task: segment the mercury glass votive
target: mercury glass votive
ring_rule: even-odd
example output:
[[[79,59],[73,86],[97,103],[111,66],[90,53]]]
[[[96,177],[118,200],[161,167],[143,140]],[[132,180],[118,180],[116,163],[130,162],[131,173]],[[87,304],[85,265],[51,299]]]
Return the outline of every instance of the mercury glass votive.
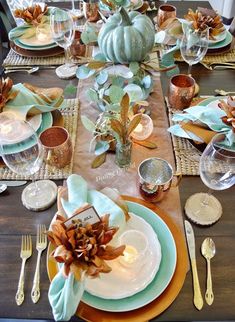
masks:
[[[141,232],[133,229],[134,230],[128,230],[123,233],[119,238],[119,241],[121,245],[126,245],[126,247],[123,253],[123,256],[120,256],[119,259],[120,264],[128,268],[135,267],[135,266],[139,268],[144,262],[146,255],[148,247],[148,241],[145,235]]]

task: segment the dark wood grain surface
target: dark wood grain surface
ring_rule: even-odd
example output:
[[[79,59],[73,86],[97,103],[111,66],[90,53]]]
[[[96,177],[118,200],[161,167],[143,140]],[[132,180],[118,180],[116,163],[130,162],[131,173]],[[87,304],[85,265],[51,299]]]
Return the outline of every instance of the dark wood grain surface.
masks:
[[[35,246],[36,227],[38,223],[44,223],[48,226],[56,211],[56,205],[46,211],[37,213],[26,210],[22,205],[20,198],[23,187],[10,187],[5,194],[0,195],[0,318],[10,321],[14,319],[32,319],[53,320],[52,314],[47,295],[49,284],[46,269],[46,252],[43,253],[41,264],[41,298],[37,304],[32,304],[30,296],[37,255],[35,248],[33,255],[28,261],[26,267],[25,294],[25,302],[19,308],[15,303],[15,295],[20,271],[21,261],[19,255],[21,238],[21,234],[32,234]],[[205,237],[209,236],[214,239],[217,251],[212,261],[212,274],[215,299],[213,305],[209,306],[205,303],[202,311],[197,311],[193,305],[192,280],[191,272],[188,273],[183,287],[179,295],[170,307],[152,321],[235,321],[235,258],[234,254],[235,244],[235,187],[215,194],[221,202],[223,207],[223,215],[219,222],[208,228],[193,226],[196,238],[196,253],[198,264],[198,270],[202,293],[205,294],[206,272],[206,263],[200,252],[200,246]],[[210,71],[199,65],[193,66],[192,73],[200,86],[200,95],[213,95],[216,88],[222,88],[226,90],[235,90],[235,71],[231,70],[215,71]],[[54,70],[42,70],[32,75],[21,73],[16,73],[11,76],[15,83],[24,81],[40,86],[55,86],[64,87],[70,83],[77,84],[77,80],[63,81],[57,78]],[[184,177],[180,186],[181,203],[183,208],[187,198],[194,193],[207,190],[201,181],[199,177]],[[188,7],[195,8],[200,5],[206,6],[204,2],[173,2],[177,7],[178,16],[182,16],[186,12]],[[166,94],[169,80],[166,75],[162,75],[163,90]],[[187,64],[179,64],[181,72],[187,72]],[[70,321],[82,321],[78,318],[73,317]]]

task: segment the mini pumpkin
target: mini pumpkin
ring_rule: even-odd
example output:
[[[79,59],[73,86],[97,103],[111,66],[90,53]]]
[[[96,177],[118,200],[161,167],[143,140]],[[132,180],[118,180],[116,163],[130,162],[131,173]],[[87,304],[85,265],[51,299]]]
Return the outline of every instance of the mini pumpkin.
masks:
[[[98,38],[98,43],[101,51],[107,59],[115,63],[119,63],[138,62],[143,61],[146,56],[152,49],[154,45],[154,38],[155,34],[153,22],[147,16],[135,11],[128,13],[122,6],[119,11],[109,18],[100,30]]]

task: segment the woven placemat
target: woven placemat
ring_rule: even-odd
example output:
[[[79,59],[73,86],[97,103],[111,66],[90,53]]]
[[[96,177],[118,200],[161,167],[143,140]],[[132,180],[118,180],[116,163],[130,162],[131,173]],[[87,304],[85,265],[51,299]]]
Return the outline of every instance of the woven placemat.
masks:
[[[233,49],[229,51],[229,52],[212,55],[207,55],[203,58],[202,63],[206,64],[215,63],[232,62],[234,62],[235,60],[235,49]],[[181,55],[180,52],[176,52],[174,56],[175,60],[178,61],[183,62],[184,60]]]
[[[64,120],[64,126],[69,132],[73,147],[75,146],[76,139],[77,125],[79,106],[79,99],[68,99],[64,101],[66,106],[61,112],[63,116]],[[63,179],[68,177],[72,173],[73,165],[73,155],[72,159],[69,165],[61,169],[58,169],[54,167],[49,166],[44,163],[43,164],[38,172],[34,176],[35,180],[46,179]],[[6,167],[0,169],[0,179],[3,180],[23,180],[21,179],[27,180],[31,178],[28,176],[22,176],[15,173],[10,170]]]
[[[176,169],[177,173],[181,173],[183,175],[191,175],[195,176],[199,175],[199,159],[200,161],[201,152],[194,147],[187,139],[171,135],[174,155],[175,157],[176,165]],[[174,122],[172,121],[172,117],[174,113],[178,113],[179,111],[180,110],[175,110],[173,109],[169,106],[167,98],[165,98],[166,104],[168,111],[168,115],[170,126],[174,125]]]

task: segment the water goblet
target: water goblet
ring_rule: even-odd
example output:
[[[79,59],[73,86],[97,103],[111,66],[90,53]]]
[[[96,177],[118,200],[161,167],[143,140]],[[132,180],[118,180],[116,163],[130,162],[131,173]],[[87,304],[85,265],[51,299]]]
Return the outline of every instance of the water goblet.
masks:
[[[204,225],[208,225],[218,221],[222,214],[222,207],[219,201],[211,194],[211,190],[223,190],[232,187],[235,183],[235,151],[226,144],[227,139],[225,134],[221,133],[216,135],[215,135],[204,151],[200,159],[199,167],[201,179],[205,185],[209,187],[209,191],[206,193],[197,193],[191,196],[187,201],[185,207],[186,215],[195,222]]]
[[[59,8],[54,8],[51,13],[50,18],[50,24],[52,36],[53,40],[61,47],[65,49],[65,64],[57,68],[56,71],[57,76],[63,79],[68,79],[74,77],[76,73],[77,65],[73,64],[70,58],[70,54],[69,49],[73,41],[74,37],[74,23],[72,13],[68,10],[63,10]]]
[[[184,28],[184,32],[180,45],[180,51],[183,58],[188,64],[189,65],[188,70],[188,74],[191,74],[192,65],[196,64],[202,60],[207,52],[209,39],[209,29],[206,29],[202,31],[200,30],[195,30],[189,25]]]
[[[8,168],[18,175],[24,176],[33,176],[41,167],[43,160],[43,148],[37,134],[28,122],[22,120],[10,118],[0,118],[0,154]],[[35,181],[35,180],[25,188],[22,194],[22,202],[28,209],[35,210],[42,210],[47,208],[55,201],[57,193],[57,186],[52,181],[46,180]]]

